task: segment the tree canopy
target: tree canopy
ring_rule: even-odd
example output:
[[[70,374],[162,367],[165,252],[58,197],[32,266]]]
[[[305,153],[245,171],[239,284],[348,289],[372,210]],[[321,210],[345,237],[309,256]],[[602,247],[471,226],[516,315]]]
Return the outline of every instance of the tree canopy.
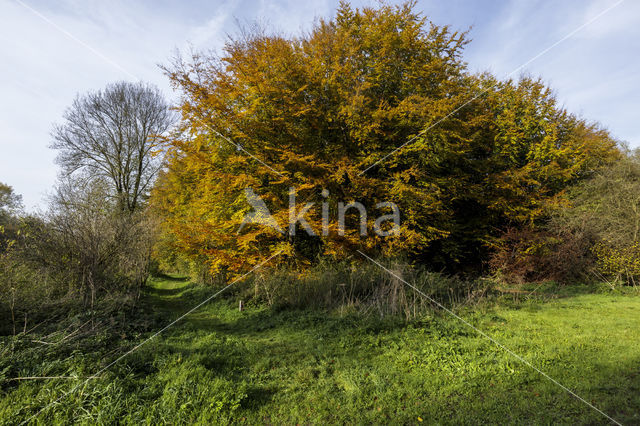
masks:
[[[22,204],[22,197],[18,194],[15,193],[14,189],[10,186],[1,182],[0,183],[0,211],[3,213],[7,213],[12,212],[21,208]]]
[[[52,148],[59,150],[57,159],[63,170],[65,176],[82,173],[89,179],[104,179],[111,184],[112,190],[122,210],[132,212],[138,207],[141,199],[148,193],[161,163],[160,159],[153,155],[162,134],[167,131],[172,123],[172,119],[168,104],[156,87],[142,83],[119,82],[107,86],[104,90],[89,93],[77,97],[70,108],[66,110],[63,124],[54,126]]]
[[[516,81],[501,81],[489,74],[471,74],[461,56],[468,34],[437,25],[414,11],[413,3],[357,10],[342,2],[333,20],[319,20],[308,33],[292,37],[251,30],[228,42],[220,55],[196,53],[187,59],[179,57],[164,70],[180,93],[181,135],[170,142],[167,168],[154,189],[154,205],[164,218],[165,236],[177,250],[210,266],[212,270],[245,268],[279,250],[287,258],[306,262],[318,255],[345,257],[357,249],[367,252],[410,256],[427,264],[457,268],[464,264],[475,268],[484,260],[493,240],[506,225],[540,222],[561,201],[565,188],[620,156],[615,143],[606,131],[558,107],[553,92],[540,80],[525,76]],[[249,187],[264,199],[277,222],[286,223],[289,216],[289,188],[295,188],[299,202],[326,202],[334,218],[338,202],[358,201],[369,209],[368,228],[373,228],[377,203],[396,202],[401,214],[400,233],[386,238],[371,234],[362,239],[355,224],[358,211],[349,210],[345,235],[339,234],[336,221],[330,222],[328,236],[283,235],[267,227],[253,225],[237,229],[250,208],[243,191]],[[307,220],[316,231],[322,227],[320,208],[308,211]],[[331,195],[322,197],[323,188]]]

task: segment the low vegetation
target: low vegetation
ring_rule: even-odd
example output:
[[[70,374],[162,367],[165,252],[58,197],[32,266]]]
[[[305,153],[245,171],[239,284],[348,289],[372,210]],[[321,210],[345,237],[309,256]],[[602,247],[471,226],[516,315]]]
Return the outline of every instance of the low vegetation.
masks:
[[[249,303],[241,313],[237,301],[252,283],[240,283],[227,297],[217,299],[108,369],[97,378],[83,381],[150,334],[136,335],[140,330],[119,331],[115,340],[106,332],[82,337],[74,343],[58,342],[63,335],[45,336],[36,332],[2,341],[0,418],[9,423],[28,418],[59,397],[63,397],[39,415],[40,422],[205,424],[210,423],[405,423],[471,424],[475,423],[604,424],[605,418],[453,317],[441,311],[428,312],[409,321],[401,317],[370,315],[319,309],[282,309]],[[638,320],[640,301],[636,291],[611,290],[608,286],[567,288],[552,285],[524,287],[521,294],[502,293],[456,310],[458,314],[623,424],[638,423],[640,376],[637,369],[639,351]],[[161,318],[158,324],[165,324],[214,292],[208,287],[198,286],[177,278],[153,279],[142,301]],[[67,376],[79,379],[11,380],[29,376]],[[78,317],[65,334],[71,334],[87,317]],[[63,393],[79,385],[80,389],[65,397]],[[27,342],[37,337],[51,344]],[[153,318],[143,326],[153,328]]]

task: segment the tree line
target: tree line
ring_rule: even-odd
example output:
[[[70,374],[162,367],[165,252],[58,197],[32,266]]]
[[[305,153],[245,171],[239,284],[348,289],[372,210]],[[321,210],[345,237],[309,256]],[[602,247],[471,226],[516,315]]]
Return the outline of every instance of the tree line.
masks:
[[[357,10],[343,2],[332,19],[319,19],[309,32],[291,38],[254,29],[229,40],[220,54],[195,53],[189,58],[178,57],[162,68],[181,98],[172,109],[156,87],[142,83],[119,82],[77,97],[52,132],[52,148],[57,150],[60,175],[46,213],[22,213],[20,199],[7,184],[0,184],[0,277],[2,310],[10,316],[13,329],[36,308],[70,297],[90,307],[104,295],[125,294],[135,298],[153,269],[186,271],[202,282],[224,281],[279,252],[275,265],[305,269],[333,259],[358,263],[357,249],[370,256],[399,258],[424,268],[471,276],[489,273],[511,282],[551,279],[569,282],[591,279],[634,283],[640,275],[639,157],[619,143],[600,125],[586,120],[560,107],[552,90],[541,80],[526,75],[516,80],[500,80],[489,73],[471,73],[462,57],[469,34],[436,25],[414,10],[414,3]],[[335,215],[339,201],[358,201],[369,207],[391,200],[401,211],[400,233],[394,237],[362,236],[355,225],[358,211],[348,211],[346,232],[338,232],[333,223],[326,235],[285,235],[252,223],[238,230],[250,208],[243,191],[249,187],[265,201],[277,222],[289,217],[289,191],[293,186],[301,200],[323,202],[322,193],[329,193],[328,210]],[[322,227],[320,214],[311,211],[306,219],[318,230]]]

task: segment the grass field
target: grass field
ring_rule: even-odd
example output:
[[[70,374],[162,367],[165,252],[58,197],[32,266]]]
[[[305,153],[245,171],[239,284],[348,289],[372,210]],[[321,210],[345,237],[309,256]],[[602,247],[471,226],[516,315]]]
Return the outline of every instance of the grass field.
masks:
[[[410,323],[395,318],[379,319],[318,311],[275,311],[262,306],[248,306],[240,313],[234,297],[215,300],[111,367],[98,378],[78,387],[79,380],[60,379],[4,382],[0,395],[0,420],[5,423],[19,423],[76,386],[75,391],[44,410],[35,421],[45,423],[123,423],[170,424],[248,423],[296,424],[311,423],[476,424],[481,422],[507,424],[607,424],[606,418],[447,313],[433,313]],[[595,294],[575,291],[562,297],[488,303],[457,311],[462,317],[624,425],[640,423],[640,296],[602,292]],[[158,324],[167,323],[203,299],[208,292],[181,279],[152,280],[143,302],[162,316]],[[26,363],[19,376],[60,375],[87,377],[118,356],[97,346],[94,352],[71,351],[43,368]],[[142,335],[120,342],[121,351],[146,337]]]

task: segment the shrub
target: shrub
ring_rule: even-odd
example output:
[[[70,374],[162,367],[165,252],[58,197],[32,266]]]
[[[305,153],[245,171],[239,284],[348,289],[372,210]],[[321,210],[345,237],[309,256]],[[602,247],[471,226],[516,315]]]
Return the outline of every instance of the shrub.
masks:
[[[137,293],[149,274],[150,258],[155,226],[153,219],[141,211],[131,213],[117,209],[115,200],[110,197],[108,188],[102,182],[94,180],[86,182],[75,180],[62,183],[52,201],[50,211],[40,222],[39,226],[30,229],[34,234],[30,240],[32,252],[37,253],[35,260],[57,270],[65,279],[93,301],[99,292],[130,291]]]
[[[487,290],[480,282],[470,282],[421,269],[412,269],[405,263],[397,261],[385,261],[385,266],[392,274],[374,264],[352,264],[345,261],[335,263],[323,262],[309,269],[291,269],[261,270],[251,279],[252,285],[245,296],[278,308],[322,308],[358,311],[362,313],[374,313],[381,316],[390,315],[400,315],[411,318],[429,308],[437,308],[428,298],[433,299],[447,307],[476,297]],[[407,285],[405,281],[416,287],[419,292]]]
[[[635,286],[637,281],[640,276],[640,242],[635,242],[629,245],[618,247],[612,245],[605,242],[599,242],[594,246],[593,250],[597,257],[597,263],[598,271],[606,277],[612,277],[616,281],[625,281]]]
[[[30,314],[52,300],[56,290],[55,285],[45,271],[40,270],[24,262],[13,247],[0,254],[0,318],[9,319],[4,324],[11,328],[0,327],[0,334],[11,333],[15,335],[18,331],[25,331],[30,318]]]
[[[594,257],[590,249],[592,245],[592,239],[588,234],[566,230],[559,230],[555,232],[547,230],[537,230],[530,228],[510,228],[501,237],[490,259],[489,263],[491,270],[503,280],[509,283],[519,284],[538,281],[555,281],[565,283],[571,283],[590,278],[589,273],[592,269],[594,262]]]
[[[137,296],[149,273],[150,258],[155,226],[154,220],[141,211],[130,213],[114,209],[115,203],[98,181],[85,181],[65,182],[52,199],[49,213],[37,216],[25,216],[16,221],[20,223],[11,240],[5,239],[4,248],[0,248],[0,315],[11,320],[13,328],[17,328],[18,317],[32,315],[68,296],[75,302],[93,307],[97,298],[106,295],[128,295]]]
[[[597,259],[595,271],[601,278],[623,280],[630,284],[634,284],[640,276],[640,269],[638,261],[640,238],[640,151],[626,152],[625,157],[611,166],[601,170],[589,179],[574,187],[569,192],[569,205],[557,212],[550,225],[552,229],[589,236],[592,242],[591,255]]]

